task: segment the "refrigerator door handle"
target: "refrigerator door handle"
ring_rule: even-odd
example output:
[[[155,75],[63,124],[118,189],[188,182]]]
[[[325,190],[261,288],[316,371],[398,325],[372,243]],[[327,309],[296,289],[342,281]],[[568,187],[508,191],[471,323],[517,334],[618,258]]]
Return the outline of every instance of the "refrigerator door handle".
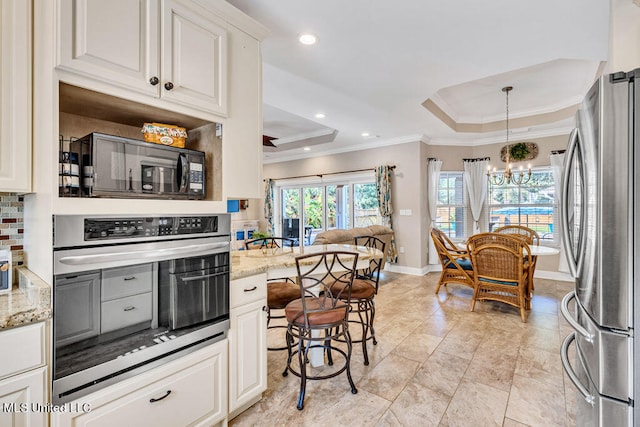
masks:
[[[575,290],[567,294],[562,300],[560,308],[563,316],[571,326],[577,332],[584,337],[587,342],[593,343],[594,339],[594,335],[590,333],[573,317],[569,309],[568,305],[571,300],[576,298]]]
[[[576,278],[581,268],[584,250],[584,242],[580,242],[579,254],[580,258],[576,263],[576,255],[571,244],[571,240],[569,218],[569,208],[568,204],[569,198],[569,185],[570,181],[569,176],[573,162],[578,150],[580,149],[579,144],[580,137],[578,128],[575,128],[570,135],[569,144],[566,154],[562,183],[562,202],[560,203],[562,227],[562,244],[565,252],[570,273],[573,278]],[[584,220],[586,212],[585,199],[581,200],[581,220]],[[579,171],[584,177],[584,170]],[[583,184],[582,190],[587,191]],[[584,164],[580,166],[584,168]]]
[[[595,398],[581,382],[572,367],[569,361],[568,352],[569,345],[575,340],[575,332],[572,332],[565,338],[562,344],[560,354],[561,352],[561,359],[564,370],[571,381],[585,400],[589,405],[593,406],[595,402]]]

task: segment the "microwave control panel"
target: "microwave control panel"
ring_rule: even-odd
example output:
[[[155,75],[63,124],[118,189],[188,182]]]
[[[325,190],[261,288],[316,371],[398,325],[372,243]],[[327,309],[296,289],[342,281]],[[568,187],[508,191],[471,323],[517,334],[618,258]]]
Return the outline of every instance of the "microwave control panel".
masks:
[[[212,216],[168,216],[166,217],[135,217],[129,218],[125,217],[117,218],[85,218],[84,223],[84,235],[85,241],[118,239],[122,238],[189,235],[218,232],[218,216]]]

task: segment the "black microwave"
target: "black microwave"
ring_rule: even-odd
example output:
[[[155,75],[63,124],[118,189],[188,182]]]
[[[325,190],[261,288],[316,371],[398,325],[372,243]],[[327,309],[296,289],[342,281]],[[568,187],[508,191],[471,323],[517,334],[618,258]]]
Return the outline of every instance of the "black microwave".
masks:
[[[70,143],[71,152],[79,153],[81,197],[119,197],[175,199],[204,199],[206,186],[205,179],[205,152],[161,145],[138,140],[94,132]]]

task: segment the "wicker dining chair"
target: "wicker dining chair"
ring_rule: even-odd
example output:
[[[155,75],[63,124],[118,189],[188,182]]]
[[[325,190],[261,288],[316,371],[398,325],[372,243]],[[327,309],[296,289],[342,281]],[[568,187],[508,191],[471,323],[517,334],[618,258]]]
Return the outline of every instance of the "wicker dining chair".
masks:
[[[469,287],[474,288],[473,273],[473,267],[467,250],[458,248],[447,236],[444,232],[436,228],[432,228],[430,233],[441,263],[442,271],[435,293],[437,294],[442,285],[446,286],[449,283],[459,283]]]
[[[288,303],[300,297],[299,287],[292,278],[278,278],[267,281],[267,329],[282,328],[286,328],[285,324],[271,324],[272,319],[285,319],[284,313],[278,313],[277,310],[284,310]],[[279,237],[267,237],[263,238],[258,238],[246,241],[245,246],[246,250],[268,249],[292,247],[294,243],[294,239]],[[276,351],[279,350],[287,350],[285,345],[280,347],[269,347],[268,350]]]
[[[526,323],[527,317],[526,310],[529,305],[528,281],[532,259],[527,243],[521,238],[499,233],[480,233],[470,237],[467,242],[467,248],[470,254],[473,267],[473,275],[475,287],[471,308],[473,312],[477,300],[491,300],[503,302],[519,308],[522,321]]]
[[[351,292],[358,257],[357,253],[342,251],[331,251],[296,257],[297,280],[299,287],[299,298],[288,304],[285,311],[288,324],[286,338],[288,354],[286,367],[282,375],[287,376],[289,372],[300,378],[300,389],[297,405],[298,410],[303,410],[307,380],[321,380],[336,377],[345,371],[353,395],[358,392],[352,378],[350,367],[352,345],[348,325]],[[309,375],[307,371],[307,363],[310,349],[322,349],[327,358],[328,366],[334,366],[332,352],[336,352],[344,356],[344,364]],[[298,358],[297,367],[291,363],[296,354]],[[346,351],[343,345],[338,346],[337,343],[346,343]],[[294,344],[297,339],[297,343],[294,349]]]
[[[515,225],[507,225],[493,230],[494,233],[507,234],[524,239],[529,246],[534,245],[539,246],[540,242],[539,234],[534,230],[525,226]],[[532,256],[531,270],[529,276],[529,290],[530,294],[535,290],[533,277],[537,261],[537,256]]]

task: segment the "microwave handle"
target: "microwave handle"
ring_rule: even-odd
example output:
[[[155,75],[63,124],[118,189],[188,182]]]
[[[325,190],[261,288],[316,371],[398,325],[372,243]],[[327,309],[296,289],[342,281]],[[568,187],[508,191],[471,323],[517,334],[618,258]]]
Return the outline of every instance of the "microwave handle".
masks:
[[[189,162],[186,154],[181,153],[178,158],[177,169],[177,176],[178,192],[183,193],[187,191],[187,184],[189,172]]]

